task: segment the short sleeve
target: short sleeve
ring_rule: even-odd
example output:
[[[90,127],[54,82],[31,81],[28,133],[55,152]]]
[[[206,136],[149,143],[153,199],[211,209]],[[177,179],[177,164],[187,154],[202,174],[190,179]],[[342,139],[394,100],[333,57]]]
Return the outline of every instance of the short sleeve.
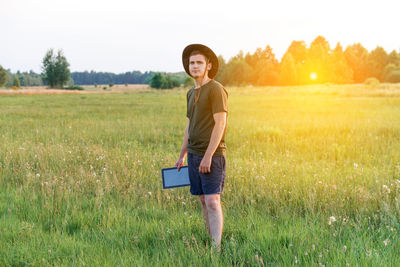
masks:
[[[221,112],[228,112],[228,94],[226,90],[221,86],[217,86],[213,88],[212,89],[210,95],[211,97],[210,102],[211,100],[211,106],[212,112],[213,114]]]

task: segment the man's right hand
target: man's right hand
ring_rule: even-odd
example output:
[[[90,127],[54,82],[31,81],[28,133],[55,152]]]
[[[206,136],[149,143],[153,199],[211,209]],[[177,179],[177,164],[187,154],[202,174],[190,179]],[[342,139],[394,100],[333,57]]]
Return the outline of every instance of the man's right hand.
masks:
[[[179,172],[180,170],[180,169],[184,164],[184,162],[185,158],[183,157],[184,158],[179,158],[175,165],[175,168],[176,166]]]

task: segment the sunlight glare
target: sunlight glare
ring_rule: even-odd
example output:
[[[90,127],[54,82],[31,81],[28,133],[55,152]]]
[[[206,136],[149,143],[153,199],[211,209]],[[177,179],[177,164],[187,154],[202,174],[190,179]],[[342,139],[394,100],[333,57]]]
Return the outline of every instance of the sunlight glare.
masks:
[[[316,80],[317,78],[317,74],[314,72],[313,71],[310,75],[310,79],[312,80]]]

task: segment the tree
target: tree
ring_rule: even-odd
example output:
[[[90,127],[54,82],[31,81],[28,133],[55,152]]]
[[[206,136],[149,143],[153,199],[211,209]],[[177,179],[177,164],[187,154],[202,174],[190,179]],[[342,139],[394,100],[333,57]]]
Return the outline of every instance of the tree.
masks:
[[[391,64],[398,65],[400,68],[400,54],[398,53],[394,50],[388,55],[388,64],[389,64],[393,63]]]
[[[339,42],[338,42],[332,54],[332,64],[331,62],[332,69],[331,82],[341,84],[348,83],[352,83],[353,81],[353,71],[347,63],[342,47]]]
[[[354,74],[354,82],[359,83],[363,83],[368,76],[367,65],[368,54],[368,50],[365,48],[359,43],[357,43],[347,47],[344,52],[345,57],[348,64],[352,69]]]
[[[217,74],[215,78],[214,79],[222,83],[223,84],[227,84],[227,73],[226,69],[227,65],[225,60],[222,55],[219,55],[218,57],[219,65],[219,69]]]
[[[42,61],[42,76],[44,81],[48,84],[50,88],[62,88],[65,83],[70,79],[70,75],[69,64],[66,59],[61,50],[57,51],[57,55],[54,55],[54,49],[49,49]]]
[[[368,54],[368,72],[370,77],[374,77],[378,79],[381,82],[385,79],[383,74],[385,66],[388,64],[388,55],[385,50],[381,47],[378,46]]]
[[[290,53],[285,53],[280,64],[280,71],[279,75],[280,85],[292,85],[296,84],[297,78],[296,68],[295,63],[293,57]]]
[[[277,84],[278,80],[278,72],[279,64],[277,59],[276,59],[271,47],[268,44],[264,50],[258,48],[253,55],[246,53],[245,59],[246,63],[252,68],[252,72],[253,76],[250,79],[251,83],[255,85],[259,85],[263,86],[268,85],[273,85]]]
[[[253,69],[246,61],[243,54],[243,51],[239,51],[237,55],[230,59],[226,66],[225,80],[225,84],[230,85],[242,85],[251,84],[251,80],[253,76]]]
[[[305,66],[306,74],[302,78],[309,82],[310,82],[309,77],[310,73],[316,73],[318,78],[317,78],[319,83],[323,82],[327,82],[331,80],[331,75],[332,71],[330,63],[331,61],[331,51],[330,46],[327,40],[323,36],[319,36],[311,43],[305,62],[306,68]]]
[[[68,82],[70,79],[70,75],[69,64],[66,59],[61,50],[59,50],[57,54],[56,61],[56,71],[58,79],[58,85],[62,88],[64,84]]]
[[[306,45],[304,41],[293,41],[287,50],[288,54],[289,52],[293,57],[293,58],[296,64],[300,63],[304,63],[305,60],[307,55],[307,50]]]
[[[163,75],[161,73],[157,72],[158,73],[155,73],[151,79],[150,86],[153,88],[160,89],[163,83]]]
[[[13,87],[17,89],[21,88],[20,87],[20,81],[16,75],[14,77],[13,83]]]
[[[2,87],[6,84],[7,80],[7,73],[5,69],[0,65],[0,87]]]

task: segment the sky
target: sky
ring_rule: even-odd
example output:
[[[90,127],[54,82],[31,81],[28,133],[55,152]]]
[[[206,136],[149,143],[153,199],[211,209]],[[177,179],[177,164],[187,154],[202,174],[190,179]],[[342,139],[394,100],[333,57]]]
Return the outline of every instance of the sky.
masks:
[[[307,46],[319,35],[325,37],[333,49],[339,41],[343,47],[359,42],[370,51],[378,46],[382,46],[388,53],[393,50],[400,51],[400,34],[398,34],[400,2],[395,0],[365,1],[337,0],[283,0],[277,1],[263,0],[205,0],[201,1],[175,0],[140,0],[108,0],[0,0],[0,65],[14,72],[18,70],[41,72],[41,62],[46,52],[51,48],[57,50],[61,49],[69,62],[71,71],[105,71],[119,73],[135,70],[173,72],[183,71],[181,60],[181,53],[185,46],[192,43],[202,43],[212,48],[214,52],[228,60],[240,51],[253,53],[258,48],[272,47],[276,57],[280,59],[293,40],[305,41]]]

